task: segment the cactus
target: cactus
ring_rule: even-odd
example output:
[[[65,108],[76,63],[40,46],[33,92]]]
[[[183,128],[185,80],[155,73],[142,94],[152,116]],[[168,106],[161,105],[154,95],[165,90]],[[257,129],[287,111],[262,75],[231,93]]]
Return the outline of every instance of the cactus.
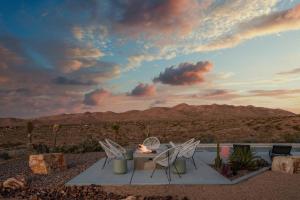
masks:
[[[115,132],[115,140],[117,140],[119,132],[120,126],[118,124],[114,124],[113,123],[112,128]]]
[[[33,123],[30,121],[28,122],[27,123],[27,131],[28,143],[29,145],[32,144],[32,134],[34,127]]]
[[[54,147],[56,147],[57,139],[57,135],[61,127],[59,124],[54,124],[53,127],[54,141]]]
[[[220,156],[220,146],[218,141],[217,146],[217,153],[216,151],[217,155],[218,156],[216,156],[214,165],[216,169],[217,167],[219,170],[222,166],[222,160]]]

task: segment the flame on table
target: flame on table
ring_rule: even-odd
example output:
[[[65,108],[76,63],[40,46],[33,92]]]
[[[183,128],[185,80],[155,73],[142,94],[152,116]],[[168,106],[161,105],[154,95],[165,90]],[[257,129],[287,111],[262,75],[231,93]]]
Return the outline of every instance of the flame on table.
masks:
[[[141,144],[140,143],[138,147],[139,151],[141,151],[143,153],[152,153],[152,150],[148,149],[145,145]]]

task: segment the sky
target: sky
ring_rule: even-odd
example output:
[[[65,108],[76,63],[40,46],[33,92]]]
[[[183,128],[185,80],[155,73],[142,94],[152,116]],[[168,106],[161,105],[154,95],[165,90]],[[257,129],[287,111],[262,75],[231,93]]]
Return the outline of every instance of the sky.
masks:
[[[300,0],[125,0],[1,0],[0,5],[0,117],[17,117],[28,118],[66,113],[93,112],[107,111],[122,112],[129,110],[142,110],[154,107],[168,107],[183,103],[194,105],[213,104],[248,105],[284,109],[300,114]]]

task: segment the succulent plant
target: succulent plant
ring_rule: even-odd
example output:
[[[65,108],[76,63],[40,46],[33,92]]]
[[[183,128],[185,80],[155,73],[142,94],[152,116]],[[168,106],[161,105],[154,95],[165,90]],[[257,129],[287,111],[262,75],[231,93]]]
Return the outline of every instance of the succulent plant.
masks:
[[[214,161],[215,161],[214,165],[216,169],[217,167],[219,170],[222,166],[222,160],[220,156],[220,145],[218,141],[217,146],[217,152],[216,150],[217,155]]]
[[[257,164],[256,161],[258,157],[256,156],[255,155],[252,151],[245,148],[238,148],[231,154],[229,158],[229,162],[231,166],[233,172],[236,172],[243,169],[249,170],[253,170],[257,168]]]

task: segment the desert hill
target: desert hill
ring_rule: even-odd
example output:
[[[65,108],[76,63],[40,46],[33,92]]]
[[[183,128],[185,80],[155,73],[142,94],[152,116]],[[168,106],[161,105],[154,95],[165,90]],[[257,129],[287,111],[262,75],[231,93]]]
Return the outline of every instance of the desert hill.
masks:
[[[73,144],[82,142],[87,136],[91,136],[98,140],[106,138],[116,139],[119,143],[126,144],[132,143],[137,144],[142,142],[147,135],[157,136],[162,142],[175,141],[180,142],[192,137],[198,138],[203,142],[214,142],[218,141],[223,142],[300,142],[300,116],[284,110],[250,106],[212,105],[194,105],[180,104],[173,107],[155,107],[142,111],[134,110],[121,113],[107,112],[82,113],[72,114],[63,114],[32,119],[35,125],[34,134],[34,141],[38,143],[49,143],[53,140],[52,125],[56,123],[63,125],[58,138],[58,144]],[[0,147],[15,146],[25,146],[27,141],[26,124],[27,120],[23,119],[9,118],[2,118],[0,121]],[[116,124],[120,125],[117,134],[112,127]]]
[[[52,124],[56,123],[63,124],[92,124],[107,121],[137,121],[168,120],[172,121],[183,120],[226,120],[230,119],[253,118],[283,117],[286,116],[295,116],[295,114],[291,112],[279,109],[273,109],[260,107],[248,106],[216,105],[218,104],[208,105],[196,105],[180,104],[173,107],[154,107],[143,111],[133,110],[121,113],[107,112],[99,112],[89,113],[91,112],[72,114],[63,114],[37,118],[38,119],[33,119],[36,124]],[[11,118],[0,118],[0,126],[7,126],[22,125],[26,120]]]

